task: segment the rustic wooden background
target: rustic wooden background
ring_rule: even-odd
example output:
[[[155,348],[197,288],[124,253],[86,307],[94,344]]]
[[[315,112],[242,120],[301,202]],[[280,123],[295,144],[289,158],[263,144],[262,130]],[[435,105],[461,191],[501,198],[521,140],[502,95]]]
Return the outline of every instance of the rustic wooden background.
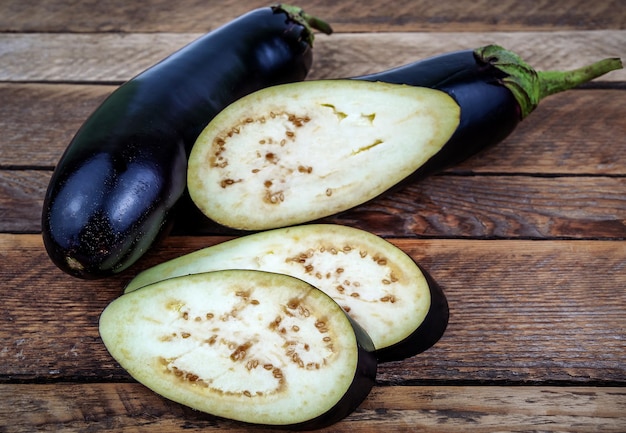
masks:
[[[444,287],[452,310],[446,336],[433,348],[414,358],[381,366],[375,391],[353,415],[327,430],[334,432],[421,431],[626,432],[626,72],[622,69],[572,91],[548,98],[505,142],[455,167],[326,221],[355,226],[388,238],[422,264]],[[237,235],[214,226],[200,232],[179,230],[125,275],[97,282],[79,281],[61,273],[48,261],[40,237],[40,209],[51,171],[74,133],[92,110],[121,83],[194,38],[255,7],[269,5],[259,1],[168,0],[122,1],[2,0],[0,10],[0,279],[0,432],[61,431],[248,431],[248,427],[195,412],[160,398],[134,382],[107,353],[96,332],[99,314],[139,269]],[[539,0],[394,1],[317,0],[297,3],[332,24],[335,34],[317,36],[315,44],[315,62],[309,78],[347,77],[377,71],[447,51],[497,43],[514,50],[539,69],[574,68],[605,57],[626,57],[626,6],[623,1]]]

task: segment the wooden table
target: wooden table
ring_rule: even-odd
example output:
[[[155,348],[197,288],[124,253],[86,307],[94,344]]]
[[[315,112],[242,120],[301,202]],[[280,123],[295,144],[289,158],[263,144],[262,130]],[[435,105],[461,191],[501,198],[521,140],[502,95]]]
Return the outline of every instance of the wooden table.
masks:
[[[347,224],[387,237],[425,267],[445,289],[451,308],[450,324],[442,340],[426,353],[379,367],[377,386],[357,411],[327,432],[424,431],[625,432],[626,420],[626,72],[621,69],[579,89],[548,98],[506,141],[462,164],[324,222]],[[58,0],[5,0],[0,5],[0,278],[0,432],[63,431],[73,432],[114,431],[250,431],[247,426],[198,413],[157,396],[132,380],[107,353],[98,335],[98,315],[136,272],[159,262],[232,237],[227,231],[173,234],[126,274],[100,281],[81,281],[63,274],[48,261],[40,236],[40,209],[51,171],[74,133],[89,113],[118,85],[201,34],[264,2],[169,0],[77,2]],[[626,7],[621,0],[602,1],[552,0],[396,1],[316,0],[302,4],[307,11],[328,20],[336,34],[316,37],[315,60],[310,78],[344,77],[381,70],[446,51],[498,43],[517,52],[538,69],[573,68],[606,57],[626,57]]]

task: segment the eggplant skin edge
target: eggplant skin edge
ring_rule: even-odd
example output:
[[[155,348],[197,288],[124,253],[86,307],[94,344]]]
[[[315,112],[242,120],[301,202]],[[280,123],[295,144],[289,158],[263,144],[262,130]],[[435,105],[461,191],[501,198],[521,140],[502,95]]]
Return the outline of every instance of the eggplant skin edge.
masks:
[[[420,354],[434,346],[444,335],[448,325],[450,313],[447,298],[442,288],[428,272],[418,264],[427,282],[430,291],[431,299],[431,303],[427,315],[418,327],[407,338],[392,345],[377,350],[376,353],[379,363],[382,363],[402,360]]]
[[[70,143],[53,172],[44,201],[42,212],[42,236],[48,255],[57,267],[72,276],[85,279],[94,279],[114,275],[128,268],[166,234],[171,225],[175,207],[185,192],[187,155],[201,129],[222,109],[242,96],[267,86],[303,80],[312,64],[312,51],[309,38],[311,30],[276,7],[255,9],[196,40],[119,87],[87,119]]]

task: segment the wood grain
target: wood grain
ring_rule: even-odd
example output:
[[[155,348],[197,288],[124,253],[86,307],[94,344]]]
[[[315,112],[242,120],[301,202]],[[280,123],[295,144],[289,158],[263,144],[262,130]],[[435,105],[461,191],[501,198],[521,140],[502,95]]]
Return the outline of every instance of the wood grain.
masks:
[[[554,432],[587,433],[593,431],[612,433],[621,433],[626,422],[626,394],[622,388],[564,387],[500,387],[413,386],[375,388],[358,409],[343,421],[318,432],[352,432],[373,433],[381,431],[438,433],[470,431],[480,433],[503,431],[514,432],[542,431],[547,433]],[[213,431],[240,433],[255,431],[273,433],[289,431],[246,425],[196,412],[160,397],[138,384],[64,384],[60,385],[0,385],[0,396],[5,404],[0,407],[0,418],[14,420],[1,431],[8,433],[27,431],[52,431],[77,432],[92,431],[141,432],[146,431],[163,433]]]
[[[420,263],[442,285],[451,307],[450,323],[442,340],[424,354],[380,366],[375,389],[355,413],[323,432],[527,432],[626,432],[626,138],[626,69],[607,74],[582,88],[550,97],[502,143],[442,173],[386,195],[356,209],[324,220],[359,227],[386,237]],[[129,272],[107,280],[83,281],[65,275],[49,261],[42,244],[39,221],[42,200],[51,172],[72,136],[92,111],[118,85],[199,36],[266,2],[225,0],[163,0],[129,1],[3,0],[0,6],[0,280],[0,432],[96,432],[267,431],[206,415],[165,400],[134,381],[108,354],[98,335],[99,314],[136,272],[155,264],[241,234],[213,226],[195,227],[213,235],[180,236],[191,229],[189,222],[147,254]],[[311,0],[302,6],[331,23],[336,33],[316,36],[314,64],[308,79],[347,77],[383,70],[440,53],[497,43],[515,51],[538,69],[571,69],[605,57],[626,57],[626,16],[623,1],[543,0],[520,2],[513,0],[399,0],[388,5],[374,0]]]
[[[399,0],[388,6],[372,0],[359,1],[349,0],[339,2],[326,0],[314,0],[300,3],[306,11],[331,23],[336,32],[426,31],[482,31],[502,29],[513,30],[554,30],[563,29],[626,28],[626,20],[623,13],[623,5],[620,0],[605,0],[598,3],[580,0],[541,0],[528,3],[511,0],[489,0],[445,2],[434,0]],[[103,2],[69,2],[61,0],[5,0],[0,5],[0,29],[11,32],[162,32],[204,32],[230,20],[256,7],[264,7],[273,3],[259,0],[240,2],[233,0],[212,1],[182,0],[174,3],[164,0],[151,0],[139,3],[114,0]]]
[[[618,120],[626,116],[626,92],[622,90],[586,89],[565,92],[545,99],[533,114],[520,124],[514,133],[503,142],[452,170],[457,172],[562,175],[626,175],[626,139],[626,126]],[[0,97],[5,103],[0,106],[0,129],[4,132],[0,149],[0,168],[39,168],[52,169],[79,127],[116,86],[33,84],[0,83]]]
[[[626,177],[580,177],[490,176],[463,176],[443,175],[431,177],[380,197],[343,213],[322,219],[322,222],[350,225],[384,236],[481,238],[516,238],[626,239]],[[41,231],[40,217],[43,200],[51,172],[34,170],[7,170],[0,173],[0,232],[32,233]],[[192,235],[233,234],[237,232],[210,222],[188,205],[186,211],[180,213],[174,233]]]
[[[350,77],[379,71],[450,51],[475,48],[489,44],[498,44],[516,52],[537,69],[573,69],[607,57],[626,57],[626,30],[598,30],[550,32],[549,38],[543,32],[492,32],[470,33],[453,32],[435,33],[413,32],[338,34],[317,36],[314,43],[314,60],[309,79]],[[200,33],[175,33],[89,34],[62,33],[56,34],[34,33],[0,33],[0,61],[4,65],[0,72],[0,81],[69,82],[89,82],[122,83],[199,37]],[[604,82],[626,81],[626,70],[617,70],[599,79]]]
[[[623,356],[626,351],[626,291],[626,248],[623,242],[611,241],[534,241],[420,240],[389,238],[429,271],[445,290],[451,310],[450,322],[444,338],[433,348],[416,357],[380,366],[378,380],[381,385],[455,382],[462,383],[500,383],[625,384],[626,372]],[[218,242],[224,237],[172,237],[142,260],[137,268],[118,277],[97,281],[82,281],[62,274],[47,260],[39,235],[0,235],[1,278],[5,288],[0,294],[0,371],[0,381],[55,380],[129,380],[128,376],[108,355],[98,336],[98,317],[103,308],[121,293],[125,282],[142,268]]]

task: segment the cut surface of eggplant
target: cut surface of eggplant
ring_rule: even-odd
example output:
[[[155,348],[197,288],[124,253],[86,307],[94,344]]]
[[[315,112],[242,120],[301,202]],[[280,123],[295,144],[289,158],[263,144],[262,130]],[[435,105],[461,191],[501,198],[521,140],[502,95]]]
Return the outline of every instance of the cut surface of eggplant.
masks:
[[[263,230],[299,224],[343,211],[376,197],[411,174],[442,148],[454,132],[459,122],[460,108],[448,94],[437,90],[393,84],[352,80],[321,80],[275,86],[251,94],[230,105],[213,119],[196,140],[189,159],[188,174],[188,188],[192,200],[205,215],[222,225],[243,230]]]
[[[229,270],[172,278],[124,295],[109,304],[100,317],[100,334],[111,355],[138,381],[166,398],[213,415],[249,423],[314,428],[338,421],[353,410],[365,399],[374,383],[377,368],[371,341],[365,332],[327,295],[305,282],[289,276],[251,270]]]
[[[310,224],[266,231],[241,237],[199,250],[157,265],[138,274],[125,288],[126,293],[168,278],[224,269],[249,269],[285,274],[304,280],[332,297],[371,337],[380,361],[396,360],[412,356],[427,349],[437,342],[443,334],[448,322],[448,306],[444,293],[434,280],[404,252],[386,240],[363,230],[335,224]]]

